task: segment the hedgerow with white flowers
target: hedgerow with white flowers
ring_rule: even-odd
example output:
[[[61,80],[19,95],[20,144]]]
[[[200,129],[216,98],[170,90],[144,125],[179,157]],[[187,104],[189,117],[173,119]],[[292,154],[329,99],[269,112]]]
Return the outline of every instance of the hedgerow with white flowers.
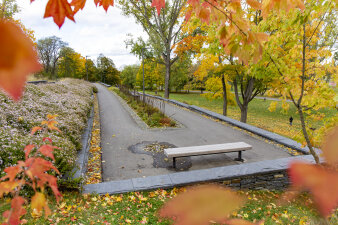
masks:
[[[92,95],[93,85],[84,81],[72,79],[66,79],[54,83],[42,84],[38,85],[28,84],[22,100],[18,102],[14,102],[0,91],[0,176],[4,175],[4,168],[14,165],[20,160],[24,160],[24,147],[28,144],[39,143],[42,134],[31,136],[30,131],[32,127],[39,126],[48,114],[58,114],[56,119],[58,122],[57,127],[62,131],[61,133],[53,131],[48,132],[48,136],[53,140],[53,145],[57,146],[61,149],[54,151],[56,159],[56,165],[62,175],[72,170],[76,159],[76,152],[81,149],[81,136],[85,128],[88,116],[90,112],[93,102]]]

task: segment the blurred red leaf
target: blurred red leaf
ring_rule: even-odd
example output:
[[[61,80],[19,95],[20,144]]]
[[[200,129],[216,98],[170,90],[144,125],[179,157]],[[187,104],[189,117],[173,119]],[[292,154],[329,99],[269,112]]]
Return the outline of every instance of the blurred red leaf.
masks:
[[[67,0],[49,0],[46,7],[45,11],[44,18],[53,17],[54,22],[61,28],[64,22],[66,17],[75,22],[74,17],[74,13],[71,8],[71,6],[68,2]]]
[[[43,155],[48,157],[54,160],[55,162],[55,159],[53,153],[54,149],[57,149],[58,147],[50,145],[43,145],[39,148],[38,152],[39,150]]]
[[[310,191],[317,206],[318,210],[322,216],[327,217],[338,204],[338,170],[331,169],[318,165],[314,165],[301,162],[293,162],[289,169],[289,173],[292,184],[292,189],[299,191],[303,190]]]
[[[175,220],[175,224],[180,225],[200,225],[209,224],[209,221],[221,222],[228,218],[229,214],[243,204],[243,199],[238,196],[233,192],[226,188],[214,185],[204,185],[192,188],[186,192],[180,194],[176,197],[165,204],[158,214],[162,217],[169,217]]]
[[[26,164],[25,163],[21,161],[20,160],[16,166],[14,166],[5,168],[4,171],[5,172],[7,173],[6,176],[2,177],[1,180],[6,180],[8,177],[10,181],[13,181],[18,173],[22,172],[23,171],[22,167]]]
[[[1,182],[0,185],[0,197],[1,197],[5,194],[7,194],[11,192],[17,187],[22,184],[22,182],[14,181],[4,181],[6,182]]]
[[[161,9],[165,7],[165,0],[153,0],[152,3],[152,5],[151,6],[156,8],[158,15],[160,15]]]
[[[329,132],[329,133],[326,138],[323,146],[322,148],[324,158],[325,156],[325,161],[329,164],[333,166],[337,166],[338,162],[338,126]]]
[[[261,3],[256,0],[246,0],[249,5],[253,8],[259,10],[260,10],[262,5],[261,4]]]
[[[0,83],[0,87],[10,95],[14,100],[18,100],[22,95],[24,86],[27,78],[30,73],[37,72],[42,68],[38,61],[38,57],[36,52],[34,49],[34,45],[30,38],[27,37],[21,29],[15,24],[9,21],[0,19]]]
[[[21,206],[25,203],[25,199],[19,196],[17,196],[13,198],[11,204],[11,209],[3,213],[4,218],[7,218],[7,223],[12,225],[16,225],[21,223],[20,217],[26,213],[26,210]]]
[[[43,140],[44,141],[50,141],[48,142],[52,143],[52,139],[48,137],[44,137]]]
[[[36,145],[27,145],[24,149],[26,159],[27,159],[31,151],[35,146]]]

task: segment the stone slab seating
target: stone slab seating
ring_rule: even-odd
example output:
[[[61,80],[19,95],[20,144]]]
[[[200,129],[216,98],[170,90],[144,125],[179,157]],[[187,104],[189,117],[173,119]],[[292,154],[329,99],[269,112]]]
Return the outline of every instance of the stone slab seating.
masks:
[[[173,158],[173,167],[176,168],[176,157],[193,156],[215,154],[234,152],[238,152],[238,158],[234,159],[237,161],[243,161],[242,156],[242,151],[251,150],[252,146],[244,142],[233,142],[235,143],[230,143],[218,144],[210,145],[194,146],[188,147],[170,148],[164,149],[164,151],[165,155],[169,158]]]

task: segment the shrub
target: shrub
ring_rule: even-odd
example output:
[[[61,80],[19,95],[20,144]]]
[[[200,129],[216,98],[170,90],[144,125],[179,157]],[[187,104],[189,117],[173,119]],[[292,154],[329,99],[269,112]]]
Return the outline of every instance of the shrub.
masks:
[[[28,84],[22,100],[18,103],[14,102],[5,95],[0,92],[0,176],[4,175],[4,168],[15,165],[18,160],[24,160],[24,155],[23,148],[28,144],[33,142],[37,143],[44,134],[37,134],[36,137],[29,136],[31,127],[38,126],[44,119],[47,114],[57,114],[58,126],[62,133],[52,132],[48,135],[53,141],[53,145],[60,147],[61,149],[54,152],[56,160],[56,166],[62,174],[72,170],[76,159],[77,152],[81,147],[81,135],[86,126],[87,118],[93,102],[92,97],[92,84],[84,81],[71,79],[67,79],[58,82],[41,85]]]

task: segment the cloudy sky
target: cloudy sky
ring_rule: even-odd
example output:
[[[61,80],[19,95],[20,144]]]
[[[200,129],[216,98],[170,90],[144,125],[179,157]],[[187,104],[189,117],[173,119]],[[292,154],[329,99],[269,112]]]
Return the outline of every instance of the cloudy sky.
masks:
[[[102,7],[96,8],[94,1],[88,1],[84,9],[79,11],[75,16],[76,23],[67,19],[61,29],[54,23],[52,18],[43,19],[44,11],[48,0],[36,0],[30,4],[30,0],[18,0],[17,2],[21,9],[20,13],[15,16],[20,19],[26,27],[35,31],[35,35],[37,39],[55,35],[68,43],[70,47],[84,56],[88,56],[94,60],[101,53],[111,58],[119,69],[125,65],[133,64],[139,62],[138,58],[131,54],[126,48],[124,41],[129,33],[136,37],[146,37],[140,25],[135,23],[134,19],[123,16],[119,7],[110,7],[107,14]]]

